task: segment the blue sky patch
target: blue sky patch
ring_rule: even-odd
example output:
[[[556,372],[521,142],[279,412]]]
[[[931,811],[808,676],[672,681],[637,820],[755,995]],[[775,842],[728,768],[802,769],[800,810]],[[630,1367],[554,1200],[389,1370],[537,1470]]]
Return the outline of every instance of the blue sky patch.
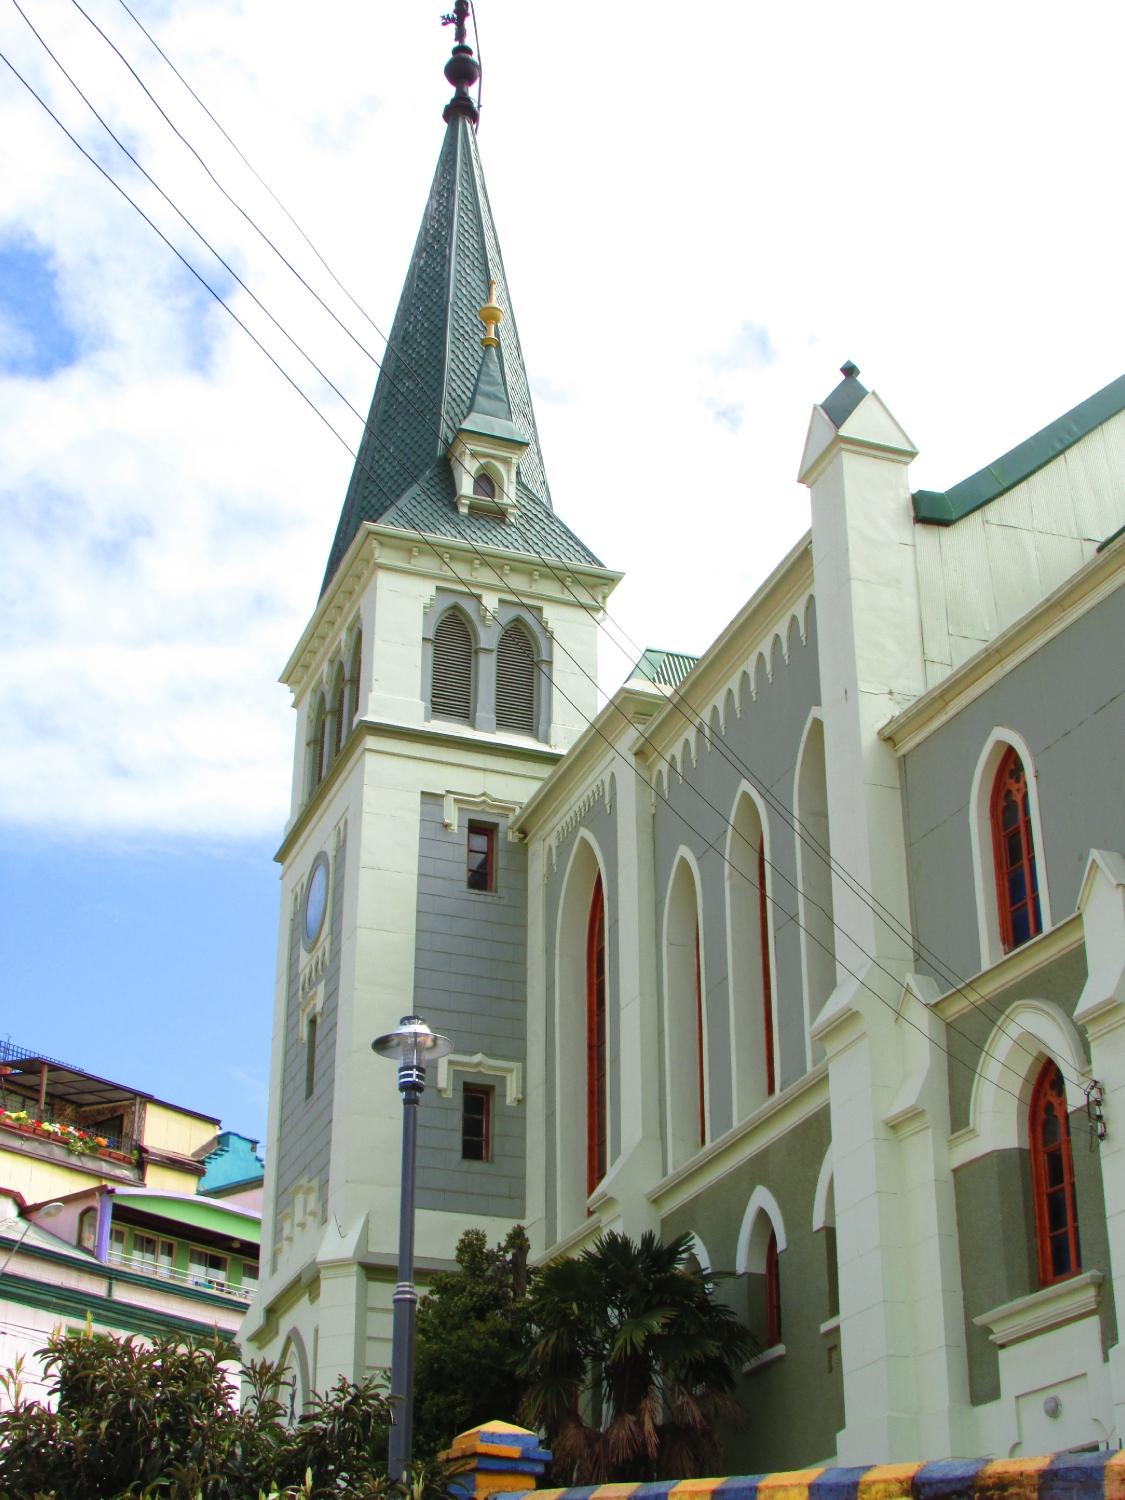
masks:
[[[0,242],[0,374],[44,378],[73,363],[78,355],[77,336],[64,317],[51,258],[29,241]]]

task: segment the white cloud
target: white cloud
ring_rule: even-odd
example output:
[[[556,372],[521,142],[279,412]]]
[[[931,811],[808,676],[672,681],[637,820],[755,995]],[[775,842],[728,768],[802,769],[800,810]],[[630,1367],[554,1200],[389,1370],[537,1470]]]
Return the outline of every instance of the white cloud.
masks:
[[[914,485],[946,488],[1121,372],[1120,195],[1115,189],[1120,8],[1078,3],[1060,28],[1055,8],[809,4],[757,13],[728,0],[690,14],[661,3],[643,13],[578,0],[564,10],[493,0],[481,18],[486,81],[480,142],[526,352],[542,393],[536,409],[557,508],[607,562],[629,569],[612,611],[634,642],[700,650],[807,524],[807,498],[793,480],[809,409],[853,357],[921,446]],[[276,678],[314,603],[351,461],[264,360],[10,78],[0,92],[0,237],[29,236],[53,258],[63,313],[82,341],[79,361],[45,380],[0,379],[0,595],[6,648],[0,670],[0,818],[43,827],[217,833],[280,829],[287,801],[293,723]],[[390,323],[440,143],[445,34],[426,8],[198,0],[139,13],[383,329]],[[78,15],[29,0],[29,10],[128,143],[362,411],[376,372],[222,200]],[[222,177],[376,354],[382,345],[111,0],[94,11]],[[98,136],[12,12],[0,44],[89,144]],[[353,442],[359,426],[238,292],[230,301]],[[185,252],[191,236],[130,172],[128,186]],[[605,651],[605,681],[618,681],[635,647]],[[742,348],[746,328],[766,341]]]

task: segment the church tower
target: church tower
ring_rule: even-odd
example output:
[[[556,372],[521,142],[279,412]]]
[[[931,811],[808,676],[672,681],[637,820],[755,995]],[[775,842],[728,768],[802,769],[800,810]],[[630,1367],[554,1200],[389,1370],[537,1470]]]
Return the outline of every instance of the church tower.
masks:
[[[476,1224],[495,1240],[525,1214],[526,934],[527,883],[525,847],[508,836],[508,823],[596,712],[596,618],[619,575],[606,569],[554,513],[513,312],[476,143],[477,110],[470,92],[479,76],[458,0],[456,42],[444,72],[454,87],[438,163],[315,610],[283,673],[297,713],[291,816],[278,853],[282,879],[260,1290],[242,1331],[245,1355],[285,1360],[297,1378],[298,1397],[389,1364],[398,1203],[401,1111],[393,1070],[371,1052],[371,1041],[412,1011],[452,1039],[455,1051],[429,1076],[418,1123],[417,1262],[420,1274],[449,1263],[462,1229]]]

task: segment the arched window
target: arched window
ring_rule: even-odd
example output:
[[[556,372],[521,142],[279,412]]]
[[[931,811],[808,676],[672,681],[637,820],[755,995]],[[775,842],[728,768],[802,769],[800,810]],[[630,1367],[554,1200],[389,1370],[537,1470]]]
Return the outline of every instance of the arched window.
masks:
[[[757,864],[759,946],[762,977],[763,1040],[767,1095],[772,1095],[776,1090],[774,1031],[773,1024],[772,983],[770,963],[769,936],[769,915],[766,884],[766,867],[764,834],[759,843]]]
[[[362,631],[357,631],[352,649],[348,676],[349,680],[350,704],[349,724],[354,724],[360,714],[360,680],[362,660]]]
[[[333,706],[332,753],[333,759],[338,755],[346,736],[348,726],[346,718],[346,680],[342,664],[337,669]]]
[[[502,633],[498,644],[496,667],[496,727],[531,735],[535,733],[535,687],[536,671],[534,646],[528,632],[520,622],[514,620]]]
[[[826,778],[824,731],[823,722],[814,716],[809,723],[801,756],[797,782],[797,815],[799,822],[797,843],[798,899],[807,1023],[812,1026],[836,984],[836,954],[830,838]]]
[[[488,499],[495,499],[496,493],[496,484],[491,475],[486,470],[480,469],[475,476],[473,483],[473,495]]]
[[[326,722],[326,709],[324,697],[320,692],[312,708],[308,740],[308,795],[312,795],[320,784],[324,773],[324,765]]]
[[[705,1070],[704,1065],[704,1021],[699,924],[697,919],[695,926],[694,941],[694,985],[697,1075],[698,1143],[701,1147],[706,1144]]]
[[[664,930],[665,1011],[664,1060],[670,1161],[673,1168],[685,1163],[705,1143],[707,1108],[704,998],[706,953],[701,946],[698,891],[693,862],[684,854],[677,860],[666,897]]]
[[[1011,951],[1042,931],[1042,919],[1027,781],[1022,761],[1015,749],[1010,748],[1004,755],[997,770],[991,794],[990,813],[1001,941],[1005,952]]]
[[[1057,1065],[1049,1060],[1043,1066],[1036,1082],[1030,1106],[1029,1135],[1035,1208],[1040,1283],[1045,1285],[1065,1279],[1081,1270],[1081,1262],[1070,1132],[1064,1081]]]
[[[765,1256],[765,1340],[767,1349],[780,1344],[782,1335],[779,1265],[779,1256],[776,1232],[771,1230]]]
[[[431,711],[434,716],[470,722],[472,710],[473,662],[473,644],[469,628],[458,609],[448,609],[439,623],[434,635],[431,692]]]
[[[776,1063],[770,939],[769,864],[764,811],[745,787],[737,797],[728,837],[725,875],[727,895],[727,923],[731,969],[730,1000],[732,1052],[736,1118],[746,1118],[776,1091]]]
[[[591,1193],[605,1175],[607,1165],[606,956],[604,893],[600,873],[596,879],[590,906],[587,937],[586,975],[587,1016],[586,1036],[587,1148],[587,1196]]]

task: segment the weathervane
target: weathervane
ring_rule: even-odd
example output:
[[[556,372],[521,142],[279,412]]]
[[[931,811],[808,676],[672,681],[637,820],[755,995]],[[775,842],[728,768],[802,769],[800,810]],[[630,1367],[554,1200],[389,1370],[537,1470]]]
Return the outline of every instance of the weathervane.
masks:
[[[455,0],[453,13],[445,14],[442,18],[442,25],[455,25],[455,45],[462,45],[466,44],[466,19],[470,9],[469,0]]]

